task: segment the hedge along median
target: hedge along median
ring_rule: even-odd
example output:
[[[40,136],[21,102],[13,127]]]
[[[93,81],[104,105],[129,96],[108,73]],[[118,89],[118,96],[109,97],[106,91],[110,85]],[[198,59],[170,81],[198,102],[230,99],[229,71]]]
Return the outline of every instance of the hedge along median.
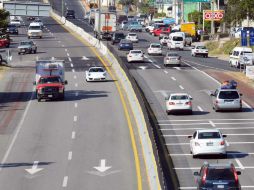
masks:
[[[154,154],[153,146],[150,139],[148,130],[144,115],[143,110],[135,93],[133,85],[117,60],[103,43],[99,41],[79,27],[70,22],[63,17],[61,17],[52,11],[51,16],[55,19],[64,24],[64,26],[74,33],[78,34],[81,37],[90,44],[98,50],[99,50],[103,57],[107,62],[111,63],[111,66],[114,71],[116,75],[118,80],[122,85],[127,96],[131,109],[133,113],[136,117],[135,121],[137,125],[140,139],[142,145],[142,149],[146,166],[147,173],[148,177],[149,185],[151,189],[161,189],[160,177],[159,174],[156,160]]]

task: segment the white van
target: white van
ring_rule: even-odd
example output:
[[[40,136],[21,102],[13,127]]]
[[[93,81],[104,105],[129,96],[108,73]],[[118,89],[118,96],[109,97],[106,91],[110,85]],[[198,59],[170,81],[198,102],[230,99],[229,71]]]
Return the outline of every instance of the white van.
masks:
[[[31,22],[33,23],[29,23],[31,24],[29,25],[27,34],[29,39],[32,37],[37,37],[42,38],[42,32],[43,34],[42,29],[42,27],[40,23],[36,22]]]
[[[236,68],[240,67],[239,60],[240,62],[240,56],[244,54],[245,53],[252,53],[252,49],[247,47],[235,47],[230,54],[229,63],[230,66],[232,67],[236,67]]]
[[[167,45],[169,50],[172,49],[178,49],[183,50],[184,46],[184,38],[181,32],[173,32],[175,33],[171,33],[169,36],[169,40],[168,38]]]

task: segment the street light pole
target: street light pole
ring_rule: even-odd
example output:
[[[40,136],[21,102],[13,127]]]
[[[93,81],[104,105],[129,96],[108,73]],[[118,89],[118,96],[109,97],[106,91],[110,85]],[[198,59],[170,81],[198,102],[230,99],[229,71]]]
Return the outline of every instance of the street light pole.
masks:
[[[62,18],[64,15],[64,0],[62,0],[62,4],[61,8],[62,14]]]
[[[211,23],[211,34],[214,35],[215,34],[214,21],[214,8],[215,0],[212,0],[211,3],[212,12]]]

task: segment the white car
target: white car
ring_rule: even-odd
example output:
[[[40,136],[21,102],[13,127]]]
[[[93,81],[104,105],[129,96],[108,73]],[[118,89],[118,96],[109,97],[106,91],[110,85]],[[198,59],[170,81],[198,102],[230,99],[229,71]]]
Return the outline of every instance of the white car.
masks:
[[[18,19],[14,19],[10,21],[11,26],[12,25],[16,25],[18,27],[22,26],[21,25],[21,21]]]
[[[148,55],[162,55],[162,48],[160,44],[158,43],[151,43],[147,51],[148,51]]]
[[[192,97],[186,93],[173,93],[169,95],[170,96],[165,98],[166,102],[166,110],[167,114],[169,114],[173,112],[186,112],[190,114],[192,114]]]
[[[127,55],[127,61],[130,62],[143,62],[144,60],[144,53],[140,50],[130,50],[128,54]]]
[[[105,81],[107,77],[107,74],[105,70],[101,67],[90,67],[88,71],[85,72],[85,75],[86,81]]]
[[[38,18],[36,19],[32,22],[37,23],[42,27],[44,26],[43,22],[39,19]]]
[[[134,42],[138,43],[139,40],[137,34],[135,33],[128,33],[126,37],[126,39],[131,41]]]
[[[221,155],[226,156],[226,143],[224,139],[225,136],[226,138],[226,135],[222,135],[220,131],[217,129],[203,129],[199,130],[196,130],[192,136],[188,136],[189,139],[190,137],[190,149],[194,159],[196,157],[199,155],[208,155],[217,154]]]
[[[168,39],[169,41],[169,37],[167,36],[163,36],[160,40],[160,44],[163,45],[167,45]]]
[[[208,56],[208,50],[205,46],[201,45],[196,45],[196,46],[192,48],[191,53],[191,55],[195,57],[195,56],[199,55],[207,58]]]

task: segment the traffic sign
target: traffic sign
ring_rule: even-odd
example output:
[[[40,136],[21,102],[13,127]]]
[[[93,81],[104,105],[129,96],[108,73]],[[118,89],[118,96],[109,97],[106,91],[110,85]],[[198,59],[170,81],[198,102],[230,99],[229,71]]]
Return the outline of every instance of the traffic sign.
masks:
[[[249,32],[249,42],[250,46],[254,46],[254,29],[252,28]]]
[[[247,46],[247,30],[241,30],[241,46]]]
[[[214,21],[220,21],[224,16],[224,10],[214,10],[214,12],[211,11],[213,10],[204,10],[203,13],[203,19],[206,21],[211,21],[213,17]]]

